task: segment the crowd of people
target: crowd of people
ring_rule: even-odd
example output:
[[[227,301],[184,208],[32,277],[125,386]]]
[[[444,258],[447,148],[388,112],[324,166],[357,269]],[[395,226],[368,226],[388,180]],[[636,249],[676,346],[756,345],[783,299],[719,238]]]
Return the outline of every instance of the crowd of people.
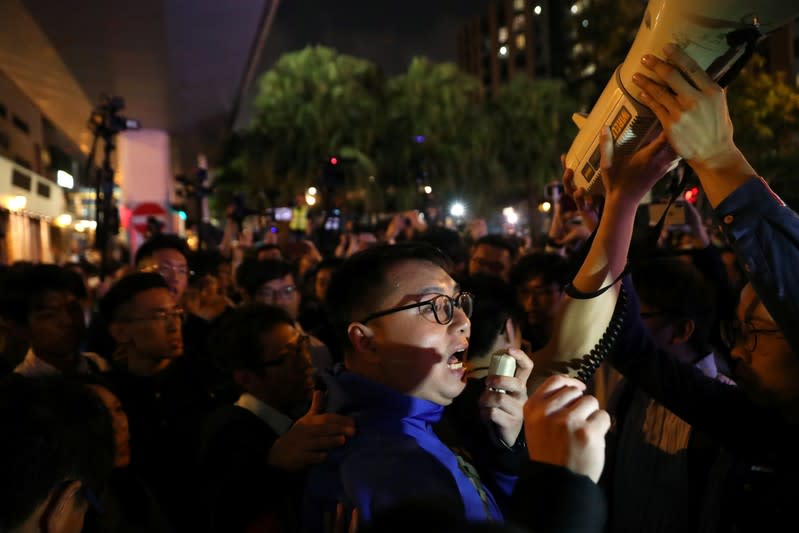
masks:
[[[413,224],[393,228],[385,238],[345,242],[328,258],[307,244],[301,257],[291,257],[277,244],[253,247],[240,259],[215,251],[192,252],[178,235],[156,235],[137,249],[132,267],[118,270],[100,288],[90,286],[84,266],[20,263],[3,267],[0,280],[0,532],[101,532],[588,531],[769,531],[790,523],[790,508],[798,496],[796,443],[799,438],[799,287],[791,266],[799,256],[799,218],[760,178],[735,145],[724,92],[684,53],[668,45],[662,59],[646,55],[635,81],[664,130],[656,140],[627,159],[615,157],[609,131],[600,136],[602,199],[575,187],[572,168],[564,170],[564,201],[545,246],[534,250],[502,235],[484,235],[470,241],[451,229]],[[687,238],[659,239],[637,215],[642,198],[669,170],[678,155],[694,170],[721,228],[713,237],[689,204]],[[596,332],[606,332],[595,375],[560,373],[600,339]],[[514,375],[495,375],[490,370],[495,353],[513,358]]]

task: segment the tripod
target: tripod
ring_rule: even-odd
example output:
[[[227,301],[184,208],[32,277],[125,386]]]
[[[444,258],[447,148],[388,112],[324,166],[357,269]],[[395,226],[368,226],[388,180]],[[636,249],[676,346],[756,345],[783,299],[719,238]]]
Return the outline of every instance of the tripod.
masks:
[[[88,175],[94,162],[99,138],[104,141],[102,165],[97,169],[94,182],[95,188],[95,217],[96,227],[93,248],[101,253],[100,280],[104,279],[110,265],[110,256],[111,238],[118,233],[120,224],[119,211],[113,199],[114,185],[114,171],[111,164],[111,156],[116,146],[114,141],[118,132],[130,129],[140,129],[138,121],[127,119],[118,115],[119,111],[124,108],[124,100],[119,97],[102,96],[100,105],[91,113],[89,127],[93,134],[93,140],[84,173],[84,183],[88,183]]]

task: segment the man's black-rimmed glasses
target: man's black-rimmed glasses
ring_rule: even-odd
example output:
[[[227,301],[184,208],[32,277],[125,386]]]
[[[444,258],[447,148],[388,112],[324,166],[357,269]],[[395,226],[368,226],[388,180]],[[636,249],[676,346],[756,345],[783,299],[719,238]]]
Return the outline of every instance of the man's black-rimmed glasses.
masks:
[[[467,317],[471,316],[473,305],[473,294],[466,292],[462,292],[453,297],[441,294],[427,300],[376,312],[369,315],[359,322],[364,324],[377,318],[405,310],[429,306],[434,315],[436,322],[442,325],[448,325],[454,319],[454,311],[456,307],[461,309]]]

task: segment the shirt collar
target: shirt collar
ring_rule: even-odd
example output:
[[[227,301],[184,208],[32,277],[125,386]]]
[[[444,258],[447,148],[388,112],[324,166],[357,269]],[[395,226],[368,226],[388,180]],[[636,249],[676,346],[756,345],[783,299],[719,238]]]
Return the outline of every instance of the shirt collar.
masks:
[[[15,373],[30,377],[60,375],[61,371],[49,363],[38,357],[30,347],[24,359],[14,370]],[[76,373],[81,375],[90,373],[89,365],[85,357],[79,357]]]
[[[245,409],[257,416],[274,430],[280,436],[284,435],[289,429],[294,422],[290,418],[249,393],[243,393],[236,402],[235,405]]]

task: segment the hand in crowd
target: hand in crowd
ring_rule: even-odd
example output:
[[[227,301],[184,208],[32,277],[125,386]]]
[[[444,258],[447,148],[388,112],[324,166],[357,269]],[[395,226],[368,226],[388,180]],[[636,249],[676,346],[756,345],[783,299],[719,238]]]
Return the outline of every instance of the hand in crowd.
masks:
[[[574,182],[574,171],[565,167],[565,154],[561,154],[561,162],[563,173],[562,179],[564,187],[564,194],[571,196],[575,203],[582,218],[583,222],[582,226],[587,230],[589,235],[595,230],[598,225],[599,219],[599,200],[596,198],[587,194],[584,188],[578,189]]]
[[[493,423],[498,435],[507,446],[513,446],[521,432],[524,422],[524,406],[527,399],[527,383],[533,368],[533,362],[522,350],[510,349],[506,352],[516,360],[516,371],[514,376],[493,376],[489,375],[486,379],[486,388],[479,400],[479,409],[484,421]],[[504,390],[504,393],[490,390],[490,388]]]
[[[359,511],[357,507],[353,509],[349,517],[346,517],[345,507],[343,503],[339,502],[336,507],[335,517],[330,513],[325,513],[323,521],[323,529],[324,533],[357,533],[358,529],[359,515]]]
[[[601,177],[606,200],[616,200],[638,204],[643,197],[676,163],[676,155],[668,143],[666,136],[663,132],[649,144],[628,157],[619,157],[614,154],[614,143],[609,128],[605,127],[600,133]]]
[[[295,422],[285,435],[276,440],[269,453],[267,461],[270,465],[289,470],[298,470],[310,465],[323,462],[327,454],[327,450],[343,445],[349,437],[353,436],[355,432],[354,423],[350,417],[329,413],[322,413],[322,392],[314,391],[311,405],[307,413]]]
[[[643,65],[662,79],[665,85],[639,73],[633,76],[633,80],[642,90],[639,98],[650,108],[660,121],[675,152],[692,164],[712,165],[719,158],[737,150],[733,142],[733,126],[728,113],[725,93],[696,62],[674,45],[670,44],[663,48],[668,62],[649,54],[642,58]]]
[[[675,152],[686,160],[696,172],[712,205],[716,206],[735,189],[757,174],[733,142],[733,127],[728,111],[725,92],[695,61],[673,44],[664,46],[665,61],[649,54],[642,58],[642,65],[662,79],[660,83],[641,73],[634,75],[633,80],[642,90],[638,98],[651,109],[659,120]]]
[[[553,375],[537,388],[524,406],[524,427],[529,456],[531,460],[564,467],[578,474],[584,475],[597,482],[602,472],[605,459],[605,436],[610,427],[610,418],[607,412],[600,409],[597,399],[585,393],[585,384],[578,380],[562,375]]]
[[[686,222],[690,228],[691,234],[693,238],[693,246],[698,249],[702,249],[707,248],[710,244],[710,238],[701,216],[700,214],[691,202],[683,202]]]

